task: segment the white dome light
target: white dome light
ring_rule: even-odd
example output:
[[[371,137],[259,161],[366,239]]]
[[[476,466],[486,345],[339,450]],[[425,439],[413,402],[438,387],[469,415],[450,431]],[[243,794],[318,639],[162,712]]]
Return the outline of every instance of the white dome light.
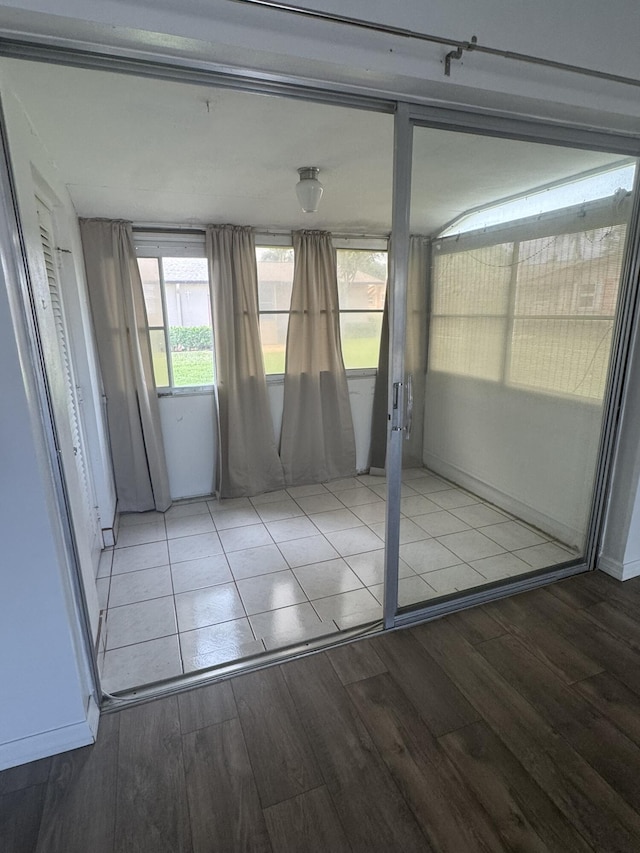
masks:
[[[298,200],[304,213],[316,213],[324,190],[323,185],[318,181],[319,168],[314,166],[298,168],[300,179],[296,186],[296,192]]]

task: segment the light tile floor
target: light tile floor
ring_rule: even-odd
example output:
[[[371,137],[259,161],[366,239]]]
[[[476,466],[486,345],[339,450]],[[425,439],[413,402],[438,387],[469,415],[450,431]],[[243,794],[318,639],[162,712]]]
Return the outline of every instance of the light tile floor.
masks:
[[[103,552],[97,583],[102,608],[106,610],[106,646],[101,663],[104,690],[112,693],[329,634],[380,619],[383,589],[385,482],[380,478],[367,475],[320,485],[300,486],[250,499],[202,500],[178,503],[165,513],[123,514],[116,548]],[[576,556],[566,547],[465,491],[421,468],[405,471],[401,505],[399,602],[403,606],[530,571]]]

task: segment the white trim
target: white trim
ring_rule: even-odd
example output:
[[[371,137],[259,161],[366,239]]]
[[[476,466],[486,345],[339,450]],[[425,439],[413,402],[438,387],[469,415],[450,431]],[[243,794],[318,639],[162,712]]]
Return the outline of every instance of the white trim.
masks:
[[[12,767],[91,744],[95,742],[95,736],[99,714],[98,707],[91,698],[86,719],[70,725],[29,736],[0,745],[0,771]]]
[[[173,232],[145,232],[137,231],[134,225],[134,245],[137,257],[205,257],[205,237],[204,230],[200,233],[180,233],[178,229]]]
[[[597,564],[598,569],[620,581],[625,581],[640,576],[640,560],[635,560],[625,563],[605,555],[601,554],[598,559]]]
[[[546,514],[505,492],[492,486],[450,463],[443,460],[431,453],[424,452],[424,463],[427,468],[493,504],[516,516],[524,522],[550,535],[569,547],[573,547],[584,540],[584,532],[560,522],[554,517]]]
[[[621,581],[624,579],[624,566],[622,562],[613,558],[601,554],[598,558],[597,563],[597,569]]]
[[[186,256],[196,256],[189,254],[200,247],[204,253],[205,239],[205,227],[183,224],[167,226],[161,230],[147,230],[143,224],[133,223],[134,242],[136,253],[141,257],[159,257],[168,251],[182,253]],[[360,249],[364,251],[388,251],[389,237],[384,235],[368,235],[356,233],[352,235],[342,232],[332,233],[332,243],[335,249]],[[293,248],[292,229],[280,231],[259,227],[253,229],[256,247],[280,247]]]

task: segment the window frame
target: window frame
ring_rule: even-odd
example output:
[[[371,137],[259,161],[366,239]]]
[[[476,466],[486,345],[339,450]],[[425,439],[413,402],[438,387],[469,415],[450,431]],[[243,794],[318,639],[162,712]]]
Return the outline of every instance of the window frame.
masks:
[[[342,250],[349,250],[387,253],[388,260],[389,242],[388,237],[374,236],[356,236],[332,235],[332,243],[337,262],[337,251]],[[288,248],[293,250],[291,232],[281,233],[259,232],[255,236],[256,249],[265,248]],[[364,377],[377,375],[377,364],[371,367],[345,368],[347,377],[352,378]],[[377,314],[384,315],[384,307],[380,309],[344,309],[339,306],[339,315],[346,314]],[[268,384],[283,384],[285,374],[284,373],[265,373]],[[259,306],[259,316],[290,314],[290,307],[288,312],[276,309],[261,310]],[[344,349],[341,335],[342,356],[344,361]],[[388,289],[389,281],[387,273],[386,285]]]
[[[627,193],[626,197],[618,203],[611,197],[542,214],[458,235],[449,235],[434,239],[429,289],[431,294],[429,316],[430,325],[434,317],[462,317],[469,316],[486,318],[495,317],[505,321],[505,337],[503,345],[501,375],[495,379],[431,367],[431,351],[428,357],[428,370],[478,382],[492,382],[513,390],[545,395],[583,404],[602,405],[603,398],[521,383],[511,378],[513,330],[516,321],[551,320],[577,322],[606,320],[615,323],[617,307],[611,315],[592,314],[576,309],[577,295],[572,298],[571,314],[528,314],[516,312],[517,274],[520,246],[530,241],[605,228],[625,226],[625,243],[629,238],[629,221],[632,193]],[[456,315],[434,314],[433,307],[436,254],[442,248],[449,254],[509,243],[513,243],[513,269],[508,286],[508,301],[504,315]],[[624,245],[621,253],[622,263],[618,284],[620,288],[624,269]],[[605,394],[607,385],[606,377],[602,387]],[[454,247],[450,252],[448,246]]]
[[[136,257],[160,259],[170,257],[205,258],[205,232],[200,229],[173,228],[161,231],[152,231],[140,226],[134,226],[133,232]],[[214,362],[214,381],[211,385],[175,386],[171,355],[167,304],[163,265],[159,262],[158,270],[164,326],[146,324],[148,331],[162,331],[166,347],[169,385],[155,387],[159,397],[174,396],[184,396],[215,393],[215,357]],[[379,236],[341,236],[331,238],[335,254],[340,250],[351,250],[389,253],[388,238]],[[259,231],[255,233],[255,248],[293,248],[291,232],[277,232]],[[368,377],[377,375],[377,365],[369,367],[346,368],[346,375],[350,378]],[[340,307],[339,314],[367,314],[384,315],[384,307],[380,309],[344,309]],[[271,385],[283,384],[284,373],[265,373],[267,383]],[[263,315],[290,315],[290,310],[269,309],[263,310],[258,305],[258,319]],[[387,289],[389,283],[387,274]]]
[[[159,260],[163,258],[199,258],[206,259],[205,242],[205,233],[200,229],[185,229],[173,228],[169,231],[150,231],[134,225],[133,234],[136,258],[154,258]],[[212,352],[214,382],[209,384],[178,386],[173,384],[174,376],[170,345],[170,336],[163,265],[158,262],[158,269],[164,325],[163,327],[146,324],[149,331],[163,331],[167,356],[167,368],[170,385],[165,386],[156,385],[157,397],[186,396],[215,393],[215,358]]]

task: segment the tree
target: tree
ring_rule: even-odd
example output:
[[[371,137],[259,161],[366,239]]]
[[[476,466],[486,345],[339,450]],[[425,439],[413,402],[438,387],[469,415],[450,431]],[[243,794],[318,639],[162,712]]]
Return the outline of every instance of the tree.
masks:
[[[259,247],[257,251],[257,256],[258,262],[291,262],[293,259],[293,249],[290,247],[283,246],[285,247]]]
[[[337,271],[340,305],[346,305],[348,300],[348,294],[350,286],[353,282],[358,272],[364,273],[379,281],[386,282],[387,274],[387,252],[374,252],[367,250],[338,250],[337,257]]]

